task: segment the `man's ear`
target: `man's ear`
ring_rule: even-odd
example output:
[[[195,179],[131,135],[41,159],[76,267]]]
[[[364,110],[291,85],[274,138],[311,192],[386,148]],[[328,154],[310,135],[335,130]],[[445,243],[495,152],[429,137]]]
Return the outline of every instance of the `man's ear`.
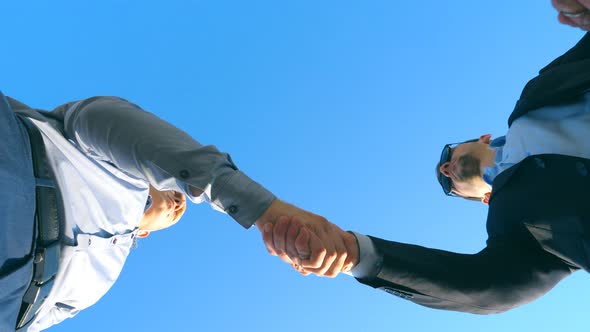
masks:
[[[146,230],[139,230],[137,234],[138,237],[141,238],[145,238],[149,236],[150,232]]]
[[[486,193],[482,199],[482,203],[487,204],[485,205],[489,205],[489,201],[491,194],[491,192],[487,192],[489,193]]]
[[[481,142],[486,144],[490,144],[492,135],[490,134],[485,134],[481,136],[480,135],[479,142]]]

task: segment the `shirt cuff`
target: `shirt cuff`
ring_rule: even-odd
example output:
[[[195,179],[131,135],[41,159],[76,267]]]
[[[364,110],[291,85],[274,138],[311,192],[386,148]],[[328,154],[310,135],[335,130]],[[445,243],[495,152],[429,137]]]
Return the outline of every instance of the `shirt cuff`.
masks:
[[[276,196],[256,182],[240,171],[236,170],[230,174],[224,184],[212,194],[214,198],[212,202],[218,209],[228,214],[241,225],[245,228],[250,228],[255,222],[268,208],[276,198]]]
[[[351,275],[358,279],[374,277],[380,271],[383,260],[382,256],[376,249],[372,241],[368,236],[354,232],[350,232],[356,237],[359,248],[359,260],[356,266],[351,271]]]

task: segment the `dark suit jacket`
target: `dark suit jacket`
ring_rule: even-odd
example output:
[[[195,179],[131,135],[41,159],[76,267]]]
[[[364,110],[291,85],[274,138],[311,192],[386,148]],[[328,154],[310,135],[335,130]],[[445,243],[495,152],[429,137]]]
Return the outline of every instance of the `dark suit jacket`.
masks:
[[[434,308],[484,314],[502,312],[531,301],[543,295],[564,278],[580,268],[590,271],[590,203],[588,199],[590,188],[590,160],[558,155],[531,156],[497,176],[493,183],[493,190],[490,200],[487,223],[488,238],[486,247],[477,254],[460,254],[390,241],[372,237],[373,243],[384,258],[382,267],[375,277],[358,280],[363,283],[422,305]],[[542,69],[537,77],[527,83],[509,119],[509,126],[519,117],[544,106],[565,104],[579,99],[590,87],[590,34],[586,34],[577,45]]]

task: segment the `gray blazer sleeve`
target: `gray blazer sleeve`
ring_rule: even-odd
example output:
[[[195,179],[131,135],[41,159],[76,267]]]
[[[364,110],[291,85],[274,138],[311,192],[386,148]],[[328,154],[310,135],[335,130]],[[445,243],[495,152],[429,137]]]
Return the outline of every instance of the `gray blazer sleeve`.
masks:
[[[134,104],[120,98],[112,97],[95,97],[63,105],[51,112],[51,117],[63,121],[63,130],[66,137],[76,143],[82,151],[93,158],[111,163],[131,176],[144,179],[159,190],[175,190],[183,192],[194,202],[208,201],[216,209],[227,213],[245,228],[250,227],[275,199],[274,195],[240,171],[232,161],[229,155],[221,152],[211,145],[202,145],[186,133]]]

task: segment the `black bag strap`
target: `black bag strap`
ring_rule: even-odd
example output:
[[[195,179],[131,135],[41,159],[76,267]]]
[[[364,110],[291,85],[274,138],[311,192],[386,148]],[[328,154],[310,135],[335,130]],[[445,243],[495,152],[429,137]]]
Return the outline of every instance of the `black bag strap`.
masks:
[[[61,198],[50,166],[47,157],[42,135],[39,130],[29,119],[17,113],[18,118],[24,123],[30,138],[34,173],[36,181],[36,209],[35,214],[36,236],[33,266],[33,278],[23,298],[17,321],[16,329],[23,329],[32,323],[33,319],[50,292],[59,267],[60,247],[60,233]]]

